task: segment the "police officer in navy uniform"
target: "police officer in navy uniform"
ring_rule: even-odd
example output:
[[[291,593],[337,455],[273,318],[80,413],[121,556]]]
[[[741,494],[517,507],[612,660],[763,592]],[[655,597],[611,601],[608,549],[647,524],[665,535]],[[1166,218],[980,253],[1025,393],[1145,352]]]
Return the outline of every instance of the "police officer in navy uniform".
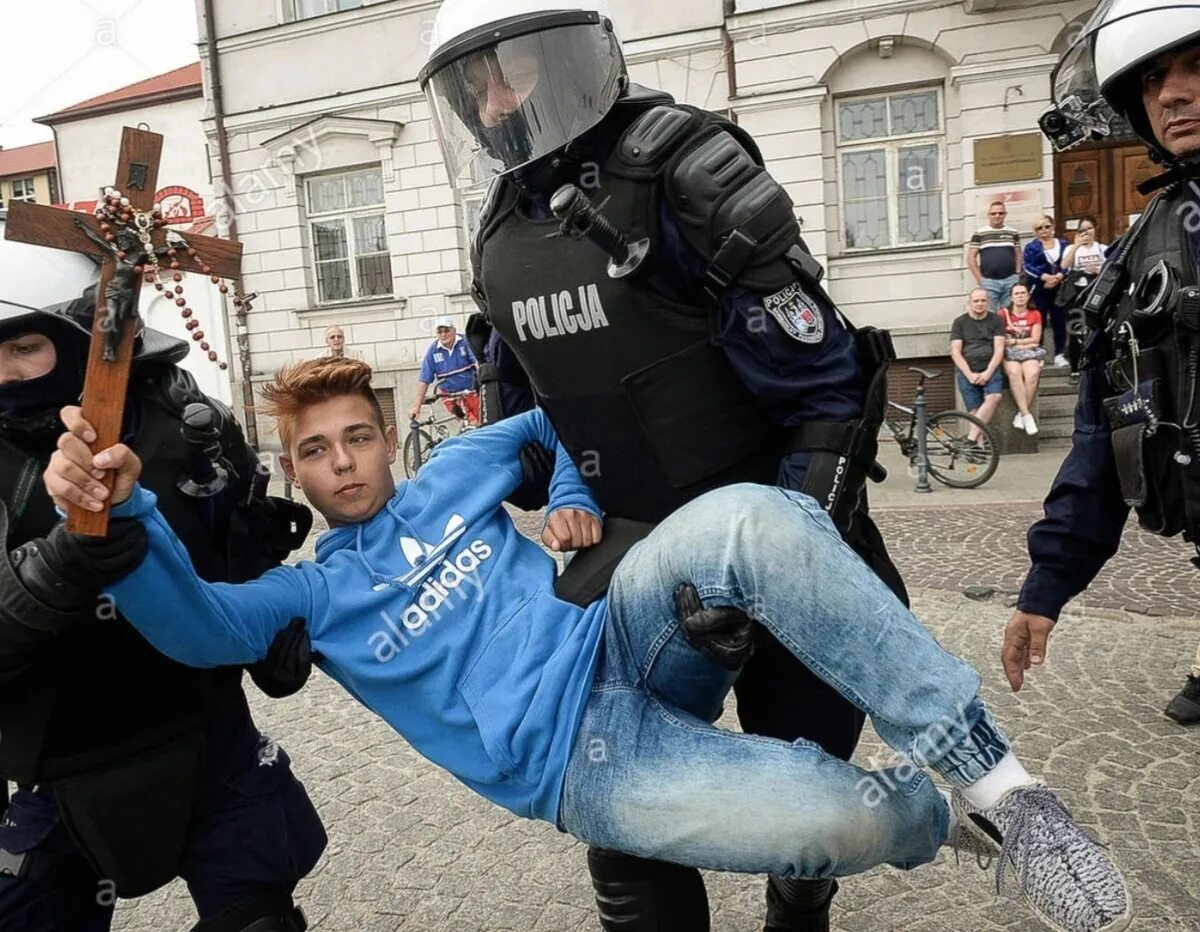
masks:
[[[86,538],[66,533],[39,479],[63,429],[57,411],[80,398],[94,310],[94,284],[76,300],[44,306],[95,281],[96,267],[81,256],[4,241],[0,224],[0,351],[0,694],[0,786],[18,784],[0,823],[0,932],[101,932],[110,928],[116,898],[141,896],[179,876],[187,882],[204,932],[298,932],[306,923],[291,894],[325,848],[325,831],[285,752],[254,727],[237,668],[195,670],[171,661],[148,645],[100,590],[132,569],[145,554],[145,533],[136,522],[114,521],[108,538]],[[148,462],[147,479],[202,577],[239,582],[265,572],[302,541],[312,520],[305,509],[265,497],[266,474],[225,406],[202,395],[191,376],[177,366],[190,344],[147,329],[137,338],[124,436]],[[299,618],[251,673],[266,693],[286,696],[302,686],[312,665]]]
[[[764,170],[758,149],[748,134],[717,114],[675,103],[668,94],[630,84],[611,20],[597,4],[528,0],[517,3],[447,0],[437,14],[432,55],[420,75],[453,184],[494,175],[473,242],[474,295],[483,315],[468,326],[468,335],[491,346],[480,377],[486,417],[525,394],[544,407],[606,514],[604,543],[574,556],[558,584],[559,594],[582,603],[602,593],[621,554],[657,522],[706,490],[745,480],[805,490],[823,503],[848,541],[902,598],[905,589],[866,510],[865,479],[882,471],[875,464],[877,435],[886,401],[885,369],[894,355],[886,332],[852,329],[820,287],[821,266],[805,249],[788,195]],[[739,675],[738,712],[745,730],[786,740],[808,739],[843,759],[851,755],[862,727],[862,715],[738,612],[704,610],[694,588],[683,586],[675,595],[681,624],[694,645]],[[593,848],[588,859],[604,928],[629,932],[702,932],[710,926],[705,892],[698,871]],[[828,930],[833,880],[769,879],[767,929]]]
[[[1167,537],[1181,533],[1200,548],[1200,204],[1200,4],[1142,0],[1107,0],[1101,4],[1053,74],[1054,107],[1041,118],[1042,128],[1060,150],[1109,135],[1118,117],[1124,118],[1165,171],[1143,188],[1159,191],[1134,225],[1109,249],[1105,270],[1082,298],[1075,314],[1087,331],[1072,447],[1045,501],[1045,517],[1031,528],[1028,538],[1032,567],[1004,637],[1003,664],[1014,692],[1022,687],[1026,670],[1045,661],[1048,638],[1066,602],[1087,587],[1117,548],[1132,506],[1143,528]],[[1183,723],[1200,718],[1200,679],[1192,676],[1166,712]]]

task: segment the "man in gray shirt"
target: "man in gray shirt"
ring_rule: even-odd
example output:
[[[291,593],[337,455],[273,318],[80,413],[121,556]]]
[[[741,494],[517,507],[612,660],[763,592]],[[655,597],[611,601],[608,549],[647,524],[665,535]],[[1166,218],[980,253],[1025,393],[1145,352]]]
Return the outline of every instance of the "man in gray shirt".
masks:
[[[956,377],[959,391],[968,410],[986,424],[990,422],[1002,399],[1004,381],[1001,367],[1005,348],[1005,328],[1000,316],[988,310],[989,294],[981,287],[970,292],[968,311],[953,321],[951,336],[951,357],[957,370]],[[973,428],[967,438],[973,442],[978,440],[980,432]]]

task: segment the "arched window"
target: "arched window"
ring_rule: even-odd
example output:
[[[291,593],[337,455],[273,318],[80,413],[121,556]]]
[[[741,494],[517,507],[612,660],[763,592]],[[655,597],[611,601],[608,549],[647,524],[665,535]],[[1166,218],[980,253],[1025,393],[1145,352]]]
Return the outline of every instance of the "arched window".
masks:
[[[872,41],[844,54],[823,79],[831,94],[825,119],[833,164],[827,163],[831,178],[836,178],[838,208],[826,218],[839,234],[841,254],[922,245],[946,244],[950,239],[947,198],[947,106],[945,85],[949,61],[913,37],[892,37]]]
[[[947,238],[944,136],[942,93],[938,86],[885,94],[839,98],[834,100],[844,244],[846,251],[915,244],[944,242]]]

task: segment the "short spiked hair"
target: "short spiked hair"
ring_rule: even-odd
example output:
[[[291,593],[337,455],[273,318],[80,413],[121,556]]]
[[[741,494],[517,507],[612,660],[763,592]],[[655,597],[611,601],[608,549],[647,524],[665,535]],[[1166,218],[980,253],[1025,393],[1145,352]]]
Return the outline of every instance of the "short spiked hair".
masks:
[[[285,452],[290,452],[296,421],[302,407],[347,395],[358,395],[368,400],[381,431],[386,430],[386,422],[378,399],[370,384],[372,373],[371,366],[361,360],[343,357],[320,357],[284,366],[277,371],[273,381],[263,388],[264,404],[259,407],[261,411],[276,420],[276,426]]]

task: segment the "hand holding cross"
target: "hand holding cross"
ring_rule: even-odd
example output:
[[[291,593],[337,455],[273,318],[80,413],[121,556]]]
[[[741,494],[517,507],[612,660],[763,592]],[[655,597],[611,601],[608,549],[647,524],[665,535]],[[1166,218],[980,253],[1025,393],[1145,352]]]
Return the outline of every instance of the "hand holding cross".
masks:
[[[97,217],[15,201],[9,205],[5,238],[82,253],[101,259],[101,271],[82,402],[83,415],[93,426],[97,436],[91,447],[93,454],[120,441],[135,336],[141,329],[137,298],[143,278],[169,272],[171,285],[155,281],[162,291],[169,287],[181,295],[182,272],[195,271],[210,275],[214,281],[240,278],[241,244],[192,234],[185,240],[154,216],[154,199],[163,140],[162,135],[126,127],[123,131],[117,174],[116,208],[121,228],[117,230]],[[67,530],[100,537],[107,533],[108,505],[97,513],[74,507],[68,510]],[[193,340],[203,340],[203,331],[193,330]],[[191,259],[196,267],[189,270],[185,261]],[[111,492],[111,474],[104,481]],[[182,308],[185,303],[179,296],[176,301]]]

